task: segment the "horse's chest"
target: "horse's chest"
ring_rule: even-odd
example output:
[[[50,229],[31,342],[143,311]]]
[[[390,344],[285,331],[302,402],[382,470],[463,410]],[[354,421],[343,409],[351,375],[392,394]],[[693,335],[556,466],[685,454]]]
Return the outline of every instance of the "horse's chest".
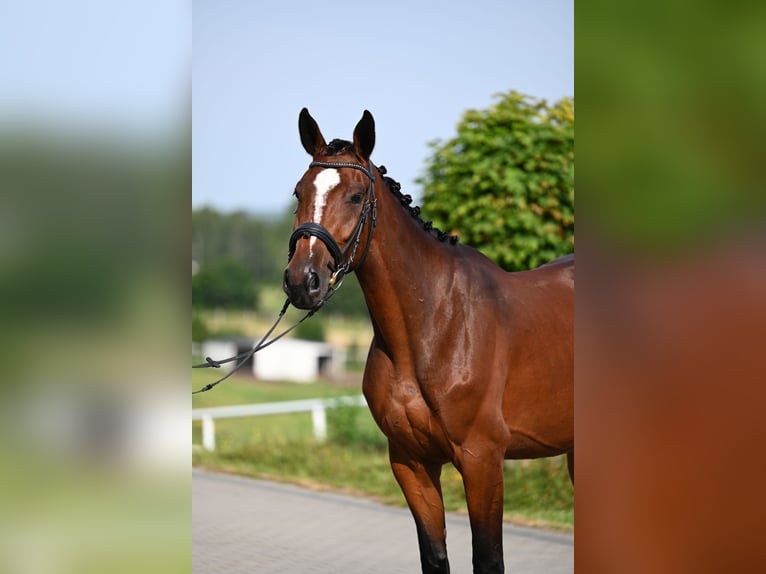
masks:
[[[432,458],[440,458],[446,455],[448,445],[440,424],[435,413],[429,407],[421,395],[413,388],[406,386],[404,394],[394,393],[370,405],[381,429],[387,437],[408,449],[425,457]]]

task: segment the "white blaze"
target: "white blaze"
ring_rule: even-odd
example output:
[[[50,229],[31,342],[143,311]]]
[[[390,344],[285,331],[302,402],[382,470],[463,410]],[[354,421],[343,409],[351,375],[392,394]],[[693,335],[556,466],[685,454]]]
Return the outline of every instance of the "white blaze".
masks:
[[[321,224],[321,219],[329,192],[340,183],[340,176],[338,171],[332,168],[328,168],[319,172],[315,178],[314,185],[316,191],[314,205],[313,222]],[[317,238],[313,236],[310,239],[310,256],[312,253],[313,247]]]

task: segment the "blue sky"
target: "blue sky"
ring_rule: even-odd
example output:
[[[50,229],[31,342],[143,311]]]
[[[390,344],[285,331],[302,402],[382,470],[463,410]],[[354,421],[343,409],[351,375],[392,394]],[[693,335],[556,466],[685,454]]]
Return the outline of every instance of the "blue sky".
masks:
[[[0,123],[10,122],[33,123],[45,129],[81,132],[106,131],[120,136],[167,137],[167,133],[176,133],[188,118],[188,95],[190,86],[192,6],[190,0],[133,0],[129,2],[74,0],[59,2],[52,0],[26,0],[0,4]]]
[[[193,207],[209,205],[223,211],[241,210],[277,214],[290,206],[293,187],[310,161],[300,144],[297,129],[298,112],[307,106],[328,140],[335,137],[349,139],[364,109],[370,110],[376,121],[377,141],[372,160],[387,166],[390,175],[401,182],[405,192],[419,198],[421,193],[414,181],[422,173],[430,151],[427,142],[451,137],[464,109],[489,107],[495,93],[513,90],[550,100],[574,95],[574,9],[572,0],[476,0],[472,2],[390,0],[384,3],[293,1],[263,3],[251,0],[193,1],[192,95],[193,99]]]

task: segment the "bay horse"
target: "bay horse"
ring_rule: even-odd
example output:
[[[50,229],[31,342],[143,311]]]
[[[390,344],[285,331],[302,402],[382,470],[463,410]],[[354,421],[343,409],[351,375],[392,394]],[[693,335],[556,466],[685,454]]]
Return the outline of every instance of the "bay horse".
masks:
[[[355,128],[352,142],[336,139],[327,144],[317,124],[305,107],[299,114],[299,137],[312,162],[295,187],[297,206],[283,288],[292,304],[305,310],[320,307],[345,274],[355,271],[364,295],[374,332],[363,378],[363,392],[376,423],[387,437],[391,469],[409,505],[416,527],[423,573],[449,573],[444,510],[440,482],[441,466],[450,461],[462,475],[472,533],[472,554],[474,573],[504,572],[502,537],[504,459],[538,458],[566,454],[570,476],[574,482],[573,372],[574,260],[570,254],[528,272],[506,272],[476,250],[420,220],[418,207],[409,207],[411,197],[400,194],[399,185],[369,160],[375,143],[374,119],[366,109]]]

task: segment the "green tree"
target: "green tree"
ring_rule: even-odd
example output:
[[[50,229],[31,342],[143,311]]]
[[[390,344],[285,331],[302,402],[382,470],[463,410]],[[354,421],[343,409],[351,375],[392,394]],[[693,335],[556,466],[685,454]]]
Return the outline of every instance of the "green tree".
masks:
[[[317,317],[312,317],[297,326],[294,332],[296,338],[305,340],[322,342],[326,341],[326,331],[324,323]]]
[[[256,292],[251,272],[238,260],[231,258],[225,258],[215,263],[201,268],[199,272],[192,278],[192,303],[194,307],[203,308],[255,308],[256,302]]]
[[[255,215],[240,211],[226,214],[207,207],[192,212],[192,257],[199,262],[202,267],[213,265],[221,259],[230,258],[238,260],[249,270],[256,285],[261,286],[279,286],[286,261],[289,237],[292,224],[292,213],[277,216]]]
[[[202,342],[206,340],[209,336],[209,330],[202,316],[198,313],[192,313],[192,325],[191,323],[192,331],[192,341],[197,342]]]
[[[417,181],[424,187],[423,208],[440,228],[459,234],[461,241],[477,248],[507,270],[521,270],[535,267],[556,257],[574,250],[574,101],[567,97],[551,105],[541,100],[512,91],[495,97],[499,100],[487,110],[466,110],[457,127],[457,135],[446,142],[438,140],[430,143],[433,153],[428,161],[425,176]]]
[[[288,244],[294,217],[291,208],[278,216],[249,214],[245,212],[221,213],[212,208],[206,207],[192,211],[192,258],[200,265],[202,270],[219,270],[218,263],[226,259],[237,261],[250,272],[251,283],[257,290],[276,289],[281,292],[282,277],[287,261]],[[343,287],[328,303],[322,314],[367,316],[367,309],[362,293],[355,276],[346,277]],[[214,306],[209,299],[209,291],[217,280],[208,274],[204,274],[195,280],[194,301],[195,306],[209,307]],[[276,312],[275,308],[262,310]]]
[[[368,317],[368,312],[364,296],[355,274],[350,274],[344,278],[342,286],[338,291],[328,302],[323,312],[325,312],[330,315],[363,317]]]

